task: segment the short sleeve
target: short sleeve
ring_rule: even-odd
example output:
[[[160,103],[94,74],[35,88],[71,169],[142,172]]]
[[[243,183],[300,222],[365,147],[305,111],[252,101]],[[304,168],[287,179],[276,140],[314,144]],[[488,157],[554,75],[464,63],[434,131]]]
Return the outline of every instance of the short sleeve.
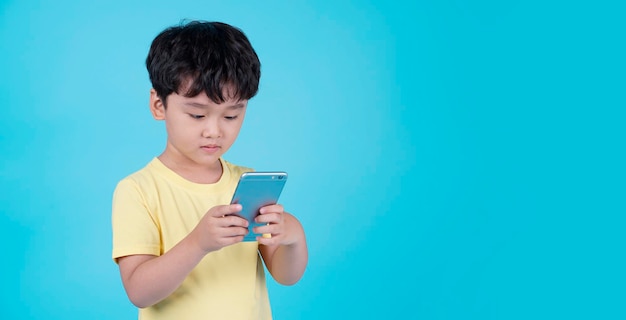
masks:
[[[113,243],[112,258],[116,263],[118,258],[130,255],[141,254],[160,255],[160,232],[158,222],[155,218],[154,213],[150,212],[150,207],[146,202],[143,192],[133,180],[126,178],[118,183],[113,195],[112,208],[112,233]]]

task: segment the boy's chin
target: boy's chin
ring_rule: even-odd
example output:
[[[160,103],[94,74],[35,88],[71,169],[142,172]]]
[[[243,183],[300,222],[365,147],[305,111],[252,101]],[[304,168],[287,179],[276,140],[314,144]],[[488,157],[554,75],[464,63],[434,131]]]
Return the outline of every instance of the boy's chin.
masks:
[[[197,158],[195,162],[200,165],[203,166],[210,167],[220,163],[219,158],[220,160],[221,154],[216,154],[209,156],[205,156]]]

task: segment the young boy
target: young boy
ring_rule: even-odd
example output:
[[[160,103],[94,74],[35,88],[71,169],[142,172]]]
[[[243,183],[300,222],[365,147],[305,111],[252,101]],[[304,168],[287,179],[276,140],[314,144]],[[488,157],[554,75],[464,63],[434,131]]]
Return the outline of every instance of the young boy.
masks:
[[[260,62],[248,39],[239,29],[223,23],[196,21],[165,29],[153,40],[146,62],[153,88],[150,92],[150,109],[155,120],[165,120],[167,139],[165,150],[143,168],[120,181],[114,192],[112,210],[113,240],[113,259],[118,263],[123,284],[130,301],[139,308],[139,319],[272,319],[266,284],[263,262],[275,280],[284,285],[295,284],[302,276],[309,259],[304,231],[298,220],[277,204],[262,208],[256,220],[264,225],[255,228],[255,233],[272,235],[269,237],[257,237],[256,241],[242,241],[249,223],[233,214],[241,210],[241,205],[229,205],[240,174],[252,169],[231,164],[222,158],[234,142],[242,126],[249,99],[257,93],[260,75]]]

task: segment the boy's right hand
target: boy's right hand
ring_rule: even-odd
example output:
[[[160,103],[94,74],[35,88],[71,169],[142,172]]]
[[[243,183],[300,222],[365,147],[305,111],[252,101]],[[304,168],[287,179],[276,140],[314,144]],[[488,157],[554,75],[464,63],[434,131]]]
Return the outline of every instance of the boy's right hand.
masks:
[[[199,222],[190,235],[193,240],[203,252],[207,253],[218,250],[224,247],[243,241],[244,236],[248,233],[248,221],[234,214],[242,210],[241,204],[232,204],[230,205],[221,205],[211,208],[203,217]]]

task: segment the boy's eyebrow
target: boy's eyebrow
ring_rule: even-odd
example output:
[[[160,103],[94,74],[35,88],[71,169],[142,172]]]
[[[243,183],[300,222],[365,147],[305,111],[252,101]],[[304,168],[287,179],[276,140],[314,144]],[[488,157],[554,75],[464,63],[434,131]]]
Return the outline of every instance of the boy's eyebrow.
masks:
[[[204,109],[208,108],[208,105],[196,102],[185,102],[184,105],[193,107],[198,108]],[[236,103],[238,104],[231,105],[227,107],[227,109],[234,110],[238,109],[242,109],[244,106],[244,104],[242,103]]]
[[[241,109],[245,106],[244,105],[243,103],[239,103],[232,105],[226,108],[229,109],[233,110],[237,109]]]

